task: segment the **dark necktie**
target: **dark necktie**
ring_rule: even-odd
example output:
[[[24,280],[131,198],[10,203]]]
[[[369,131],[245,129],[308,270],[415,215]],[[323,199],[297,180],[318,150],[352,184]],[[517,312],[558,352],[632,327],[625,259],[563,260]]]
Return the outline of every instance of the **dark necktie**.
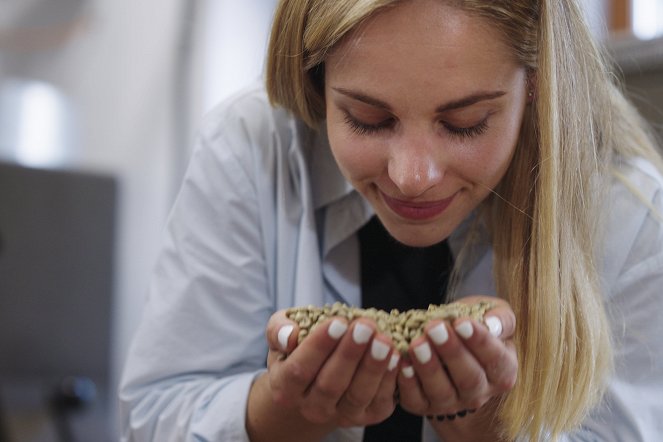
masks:
[[[449,275],[454,261],[446,241],[424,248],[409,247],[399,243],[388,234],[377,218],[373,217],[360,231],[362,308],[373,307],[389,311],[395,307],[401,311],[416,308],[427,308],[430,303],[437,304],[444,302]],[[381,423],[366,427],[363,442],[417,442],[421,440],[422,418],[407,412],[398,405],[392,415]]]

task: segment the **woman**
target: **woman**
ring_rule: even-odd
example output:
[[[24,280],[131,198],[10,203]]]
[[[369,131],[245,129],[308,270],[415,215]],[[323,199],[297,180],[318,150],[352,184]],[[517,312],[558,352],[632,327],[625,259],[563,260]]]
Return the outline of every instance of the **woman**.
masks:
[[[241,93],[209,115],[169,223],[167,241],[156,270],[145,315],[130,352],[121,390],[124,440],[330,440],[577,440],[651,440],[662,431],[663,345],[655,338],[663,305],[663,222],[661,161],[636,112],[615,87],[574,0],[470,1],[426,0],[282,0],[277,10],[268,57],[266,95],[260,87]],[[452,322],[431,321],[403,359],[371,320],[329,319],[297,345],[297,326],[285,317],[284,308],[341,301],[351,305],[410,308],[453,298],[466,302],[490,299],[497,305],[486,314],[487,328],[464,317]],[[450,268],[449,295],[443,298]]]

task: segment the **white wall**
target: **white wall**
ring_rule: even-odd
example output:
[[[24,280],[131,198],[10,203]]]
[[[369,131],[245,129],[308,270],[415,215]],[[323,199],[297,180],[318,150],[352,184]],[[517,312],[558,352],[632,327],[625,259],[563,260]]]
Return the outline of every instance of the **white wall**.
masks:
[[[202,85],[204,92],[202,106],[203,111],[207,111],[224,98],[258,78],[263,72],[265,50],[268,40],[268,32],[276,0],[246,0],[242,1],[224,0],[207,0],[202,18],[204,58]]]

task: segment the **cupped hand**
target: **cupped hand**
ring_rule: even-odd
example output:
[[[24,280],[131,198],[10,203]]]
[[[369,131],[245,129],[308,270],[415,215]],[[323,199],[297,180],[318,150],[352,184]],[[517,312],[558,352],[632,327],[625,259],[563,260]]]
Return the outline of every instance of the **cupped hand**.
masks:
[[[413,414],[422,415],[452,415],[458,412],[477,409],[494,397],[503,394],[513,388],[516,382],[518,363],[513,337],[515,330],[515,315],[507,302],[495,298],[474,296],[459,301],[471,303],[486,300],[494,302],[495,306],[485,314],[484,324],[465,318],[460,318],[450,323],[445,321],[432,321],[426,326],[424,335],[414,340],[409,348],[409,361],[405,362],[398,379],[401,406]]]
[[[295,323],[286,318],[284,310],[273,315],[268,324],[266,333],[269,345],[268,364],[269,384],[275,404],[295,410],[307,420],[313,423],[345,427],[370,425],[384,420],[393,412],[395,405],[394,395],[396,388],[398,357],[389,337],[376,332],[375,322],[362,318],[349,323],[344,318],[330,318],[316,327],[301,344],[297,345],[298,328]]]

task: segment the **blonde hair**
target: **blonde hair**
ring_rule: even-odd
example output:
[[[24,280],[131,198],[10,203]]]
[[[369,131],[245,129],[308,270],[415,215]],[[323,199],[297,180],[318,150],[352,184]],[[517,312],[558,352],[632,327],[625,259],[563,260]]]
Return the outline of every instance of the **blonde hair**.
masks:
[[[527,68],[535,100],[526,112],[515,156],[503,180],[483,205],[494,253],[494,274],[498,295],[509,302],[518,318],[515,340],[519,361],[519,378],[513,390],[500,399],[499,420],[506,437],[528,436],[532,441],[578,427],[590,409],[599,401],[612,363],[610,336],[598,280],[596,254],[600,238],[601,191],[606,188],[613,163],[623,157],[642,156],[661,166],[661,161],[639,115],[614,83],[612,74],[590,34],[577,0],[454,0],[453,5],[488,20],[499,30],[523,67]],[[324,119],[324,57],[347,34],[375,12],[404,0],[282,0],[277,8],[267,59],[267,89],[272,103],[283,106],[314,128]]]

